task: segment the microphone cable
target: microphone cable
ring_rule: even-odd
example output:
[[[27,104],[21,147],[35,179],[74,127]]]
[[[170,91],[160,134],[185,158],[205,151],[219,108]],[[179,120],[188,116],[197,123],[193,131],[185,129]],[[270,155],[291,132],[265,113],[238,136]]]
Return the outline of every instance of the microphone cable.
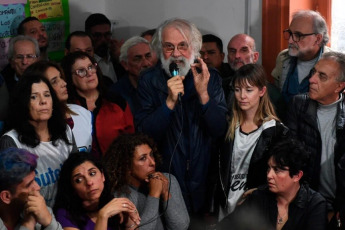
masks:
[[[184,118],[183,114],[184,114],[183,108],[182,99],[180,95],[183,95],[180,93],[179,92],[178,103],[180,105],[181,113],[181,129],[178,135],[178,137],[172,153],[170,158],[168,170],[169,181],[168,194],[168,199],[166,205],[166,206],[162,212],[160,214],[159,211],[159,207],[158,210],[158,214],[153,217],[144,223],[143,224],[139,224],[135,229],[134,227],[135,230],[150,223],[151,223],[159,218],[165,214],[168,208],[170,195],[171,183],[171,175],[172,161],[175,154],[182,135],[184,123]]]

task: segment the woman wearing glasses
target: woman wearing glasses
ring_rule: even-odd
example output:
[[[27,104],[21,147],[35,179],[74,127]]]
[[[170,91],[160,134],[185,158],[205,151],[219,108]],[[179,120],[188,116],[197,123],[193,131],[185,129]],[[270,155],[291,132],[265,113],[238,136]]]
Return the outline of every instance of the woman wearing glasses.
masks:
[[[25,72],[26,74],[30,73],[35,74],[42,74],[48,80],[55,92],[58,98],[62,105],[67,123],[72,130],[78,148],[80,152],[90,152],[92,144],[92,113],[86,109],[78,105],[74,104],[67,104],[68,96],[67,85],[65,81],[65,77],[61,68],[59,65],[53,62],[42,60],[34,63],[27,68]]]
[[[78,104],[87,109],[93,113],[93,125],[94,129],[93,136],[93,148],[92,152],[98,157],[102,156],[112,141],[121,133],[133,133],[134,131],[133,117],[127,102],[121,97],[117,95],[109,95],[103,87],[102,80],[102,74],[94,59],[84,52],[74,52],[65,56],[61,63],[63,69],[66,77],[69,96],[68,102]]]

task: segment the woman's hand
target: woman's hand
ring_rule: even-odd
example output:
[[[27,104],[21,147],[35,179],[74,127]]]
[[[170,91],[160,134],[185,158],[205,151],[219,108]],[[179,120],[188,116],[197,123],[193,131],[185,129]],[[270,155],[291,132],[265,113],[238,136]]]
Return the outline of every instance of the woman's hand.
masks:
[[[126,212],[129,216],[136,224],[140,224],[140,219],[139,215],[135,206],[131,201],[126,198],[114,198],[101,209],[98,213],[98,218],[104,218],[108,219],[122,212]],[[123,216],[121,214],[120,216],[120,222],[124,221],[123,220]]]
[[[168,200],[169,198],[168,192],[169,188],[169,182],[167,178],[160,172],[156,172],[152,174],[151,174],[149,178],[148,177],[149,188],[150,192],[149,193],[150,196],[158,198],[162,197],[163,200]]]

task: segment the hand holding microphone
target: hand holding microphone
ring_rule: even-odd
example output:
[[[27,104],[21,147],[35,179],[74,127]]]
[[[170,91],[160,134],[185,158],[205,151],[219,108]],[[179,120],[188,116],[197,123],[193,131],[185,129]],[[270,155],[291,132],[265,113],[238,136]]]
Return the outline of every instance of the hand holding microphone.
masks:
[[[169,92],[166,102],[167,106],[172,110],[176,105],[179,100],[181,100],[181,98],[184,93],[184,88],[183,81],[185,77],[183,76],[179,76],[179,70],[177,64],[174,62],[173,62],[169,65],[169,69],[171,73],[172,78],[169,79],[167,83],[168,88]]]

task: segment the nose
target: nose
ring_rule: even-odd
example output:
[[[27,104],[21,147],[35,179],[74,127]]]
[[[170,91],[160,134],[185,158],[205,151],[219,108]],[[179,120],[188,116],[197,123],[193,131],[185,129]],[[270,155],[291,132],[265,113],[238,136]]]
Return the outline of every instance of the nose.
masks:
[[[33,191],[40,191],[40,187],[36,181],[36,179],[33,183]]]
[[[151,63],[152,58],[144,58],[144,60],[142,66],[146,68],[152,66],[152,61]]]
[[[149,160],[150,166],[155,167],[155,161],[153,157],[149,157]]]
[[[294,43],[293,36],[294,35],[290,34],[288,41],[289,44]]]
[[[41,96],[40,99],[40,104],[43,105],[47,103],[47,100],[45,96]]]
[[[85,179],[86,181],[87,186],[91,186],[93,183],[93,182],[92,178],[88,177]]]
[[[22,64],[25,65],[27,65],[29,63],[29,59],[24,55],[22,60]]]
[[[61,79],[61,88],[65,88],[67,85],[68,84],[64,81],[66,80]]]
[[[240,96],[242,99],[246,97],[246,95],[245,90],[241,90],[240,92]]]
[[[174,57],[178,57],[181,56],[181,52],[177,49],[177,45],[172,52],[172,56]]]
[[[273,175],[273,171],[272,173],[273,169],[271,168],[270,167],[267,171],[267,178],[268,180],[274,178],[272,177]]]
[[[317,77],[317,73],[315,70],[315,73],[310,77],[309,82],[311,84],[316,83]]]

